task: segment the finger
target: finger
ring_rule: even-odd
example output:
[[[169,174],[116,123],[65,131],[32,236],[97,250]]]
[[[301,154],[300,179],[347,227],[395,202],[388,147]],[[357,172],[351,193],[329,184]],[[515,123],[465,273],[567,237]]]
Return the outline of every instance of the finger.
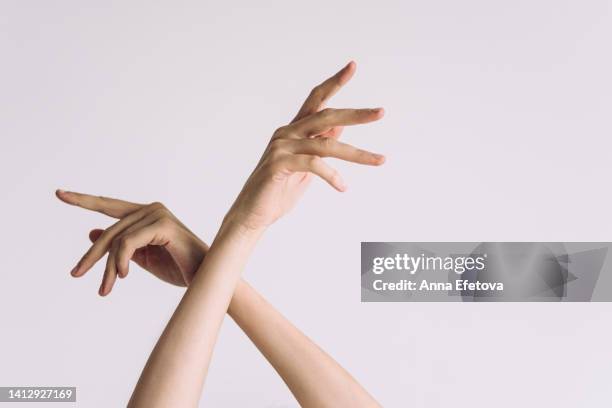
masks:
[[[138,211],[133,213],[120,220],[102,233],[77,264],[71,272],[72,276],[79,277],[86,273],[108,250],[114,238],[121,232],[128,227],[146,216],[150,212],[154,210],[146,207]]]
[[[95,229],[89,232],[89,238],[93,244],[95,241],[101,236],[104,231],[103,229]]]
[[[177,220],[174,222],[167,222],[169,213],[162,205],[152,204],[153,210],[140,220],[128,227],[118,234],[113,242],[118,244],[116,252],[116,267],[119,278],[125,278],[129,271],[129,261],[132,260],[146,269],[146,247],[149,245],[163,246],[167,244],[170,238],[173,227],[178,224],[183,225]],[[152,225],[156,226],[152,233],[143,237],[149,237],[147,242],[140,242],[147,239],[138,235],[137,232]],[[133,234],[137,233],[135,243]]]
[[[135,251],[131,258],[131,260],[142,267],[144,267],[145,258],[145,254],[143,250],[144,248]],[[103,229],[95,229],[89,232],[89,238],[93,244],[99,238],[104,231]],[[118,268],[118,275],[121,279],[124,277],[120,268]],[[127,276],[127,270],[125,274]]]
[[[340,88],[352,78],[356,69],[356,65],[354,61],[351,61],[337,73],[320,84],[313,89],[305,101],[297,114],[293,120],[292,123],[297,121],[320,110],[329,99],[340,90]]]
[[[113,287],[116,280],[117,276],[115,257],[115,250],[110,250],[108,256],[105,270],[101,284],[98,292],[100,296],[105,296],[109,294]]]
[[[332,157],[351,162],[367,165],[380,165],[384,163],[385,159],[383,155],[378,154],[354,147],[352,145],[340,142],[332,138],[321,137],[310,139],[304,139],[293,141],[290,148],[294,153],[320,156],[321,157]]]
[[[66,191],[59,189],[56,192],[56,196],[65,203],[104,214],[114,218],[122,218],[144,207],[144,205],[116,199],[73,192]]]
[[[327,164],[318,156],[299,154],[295,154],[289,155],[279,161],[279,166],[293,172],[310,172],[320,177],[331,185],[332,187],[341,192],[346,191],[347,187],[338,172]]]
[[[323,134],[336,126],[342,126],[363,124],[375,121],[381,119],[384,114],[383,108],[367,109],[333,109],[329,108],[318,112],[303,119],[290,126],[296,133],[306,137]]]
[[[127,232],[120,238],[115,258],[116,266],[118,273],[120,277],[126,277],[128,273],[130,259],[132,259],[136,251],[149,245],[157,245],[162,246],[168,244],[168,228],[164,222],[157,220],[150,224],[134,229],[133,231]]]
[[[135,248],[131,248],[131,238],[128,237],[137,231],[146,227],[160,220],[160,212],[153,211],[143,218],[130,226],[120,233],[115,239],[118,244],[118,248],[116,258],[118,276],[121,278],[125,278],[129,271],[129,260],[134,258],[136,251],[141,248],[146,246],[148,243]],[[150,238],[153,242],[155,237],[154,236]]]

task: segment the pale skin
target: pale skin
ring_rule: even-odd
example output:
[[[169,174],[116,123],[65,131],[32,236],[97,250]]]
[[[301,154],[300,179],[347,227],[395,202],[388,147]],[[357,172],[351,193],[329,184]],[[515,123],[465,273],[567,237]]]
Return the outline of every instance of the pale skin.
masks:
[[[375,166],[384,163],[384,157],[337,141],[343,126],[362,124],[381,119],[382,109],[322,109],[327,100],[351,78],[356,64],[351,63],[314,89],[291,124],[279,128],[274,134],[258,164],[225,217],[210,248],[178,220],[166,207],[159,203],[146,205],[58,190],[57,195],[63,202],[99,212],[118,219],[116,223],[107,229],[90,231],[92,246],[71,271],[74,277],[82,276],[108,252],[108,259],[98,294],[105,296],[111,292],[117,277],[123,278],[128,275],[130,259],[166,282],[188,288],[150,356],[129,403],[129,407],[197,407],[219,330],[225,314],[229,314],[258,348],[283,379],[302,407],[376,407],[380,406],[353,377],[277,311],[241,278],[241,273],[252,250],[267,227],[290,210],[300,198],[313,175],[319,176],[339,192],[347,188],[339,174],[323,161],[321,157],[331,157],[355,163]]]

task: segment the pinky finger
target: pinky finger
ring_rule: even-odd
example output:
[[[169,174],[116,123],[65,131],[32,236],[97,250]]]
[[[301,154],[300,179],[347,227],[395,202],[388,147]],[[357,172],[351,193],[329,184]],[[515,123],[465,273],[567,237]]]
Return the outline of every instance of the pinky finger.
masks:
[[[326,163],[319,156],[300,154],[296,154],[287,156],[284,166],[289,170],[295,172],[310,172],[320,177],[338,191],[343,192],[347,190],[347,186],[338,172]]]

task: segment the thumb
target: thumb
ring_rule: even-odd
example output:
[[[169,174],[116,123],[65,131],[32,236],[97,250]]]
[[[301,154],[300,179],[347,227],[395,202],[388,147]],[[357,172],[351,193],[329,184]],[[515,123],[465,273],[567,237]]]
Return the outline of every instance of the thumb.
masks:
[[[89,238],[93,244],[100,236],[101,236],[104,231],[103,229],[94,229],[89,232]]]

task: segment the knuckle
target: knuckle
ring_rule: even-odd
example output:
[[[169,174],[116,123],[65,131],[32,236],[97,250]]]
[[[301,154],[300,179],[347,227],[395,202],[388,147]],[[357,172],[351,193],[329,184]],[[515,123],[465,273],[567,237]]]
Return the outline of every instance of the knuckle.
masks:
[[[325,118],[329,118],[329,117],[333,116],[334,112],[335,112],[333,108],[324,108],[324,109],[320,111],[321,116]]]
[[[151,215],[158,219],[170,218],[170,211],[165,208],[156,208],[151,214]]]
[[[310,93],[310,97],[317,98],[321,96],[322,90],[322,85],[320,84],[314,87],[313,87]]]
[[[270,142],[268,150],[268,156],[272,157],[273,158],[277,158],[285,151],[287,144],[288,141],[281,139],[275,139]]]
[[[149,208],[153,209],[154,210],[165,210],[166,208],[164,204],[160,202],[157,201],[150,204],[149,203]]]
[[[273,134],[273,138],[279,138],[285,136],[288,132],[289,127],[287,124],[276,129]]]
[[[157,203],[152,204],[150,208],[152,209],[152,210],[151,214],[157,217],[158,218],[163,218],[172,217],[172,213],[171,212],[166,206],[161,203]]]
[[[274,139],[276,140],[272,140],[269,145],[270,146],[270,150],[276,150],[281,148],[284,147],[285,143],[285,141],[281,139]]]

